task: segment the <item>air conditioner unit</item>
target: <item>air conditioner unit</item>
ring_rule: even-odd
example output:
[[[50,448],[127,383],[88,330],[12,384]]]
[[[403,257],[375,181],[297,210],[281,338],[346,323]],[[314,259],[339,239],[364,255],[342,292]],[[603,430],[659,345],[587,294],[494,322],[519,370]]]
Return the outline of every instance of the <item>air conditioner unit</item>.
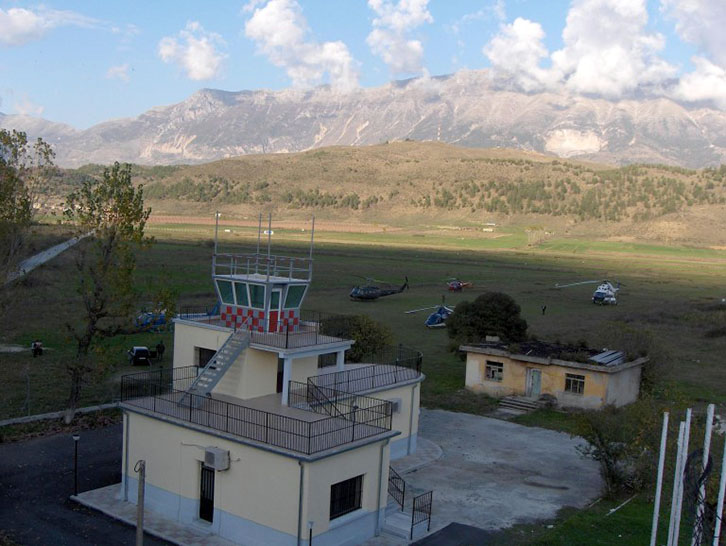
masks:
[[[212,469],[219,471],[223,471],[228,469],[230,464],[230,455],[228,450],[224,450],[216,447],[207,447],[205,450],[204,464]]]

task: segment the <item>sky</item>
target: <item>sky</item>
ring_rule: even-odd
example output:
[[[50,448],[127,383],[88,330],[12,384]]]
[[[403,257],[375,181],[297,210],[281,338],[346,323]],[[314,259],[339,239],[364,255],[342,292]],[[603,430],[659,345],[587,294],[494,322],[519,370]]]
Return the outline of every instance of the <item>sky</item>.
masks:
[[[0,0],[0,113],[25,114],[65,123],[81,129],[109,119],[135,116],[153,107],[178,103],[203,87],[228,90],[307,88],[327,83],[340,94],[382,85],[394,79],[443,75],[462,70],[489,69],[493,86],[531,93],[551,91],[616,100],[636,96],[662,96],[688,103],[726,109],[726,0],[260,0],[203,2],[181,0],[152,2],[131,0],[25,2],[21,0]]]

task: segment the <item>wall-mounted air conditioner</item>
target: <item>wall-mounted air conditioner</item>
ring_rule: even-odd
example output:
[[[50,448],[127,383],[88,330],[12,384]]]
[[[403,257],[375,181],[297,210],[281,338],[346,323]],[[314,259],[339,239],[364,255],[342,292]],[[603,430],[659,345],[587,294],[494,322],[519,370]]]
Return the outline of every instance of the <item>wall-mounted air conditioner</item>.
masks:
[[[216,447],[207,447],[205,450],[204,464],[209,467],[219,471],[223,471],[228,469],[230,464],[230,454],[228,450],[224,450]]]

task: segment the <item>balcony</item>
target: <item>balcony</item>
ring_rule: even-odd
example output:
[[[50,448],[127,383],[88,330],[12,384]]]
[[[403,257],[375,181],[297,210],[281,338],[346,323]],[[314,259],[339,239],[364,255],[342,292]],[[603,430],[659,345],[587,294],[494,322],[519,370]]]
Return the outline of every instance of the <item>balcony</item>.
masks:
[[[301,311],[299,324],[292,326],[284,326],[281,322],[276,331],[260,331],[250,328],[251,343],[277,348],[291,349],[338,343],[346,340],[333,334],[339,331],[338,322],[343,318],[339,315],[330,314],[313,311]],[[192,306],[183,306],[176,316],[176,320],[209,325],[232,330],[221,318],[218,309],[212,307]],[[268,323],[262,329],[270,330]],[[247,324],[243,323],[242,328],[246,329]]]
[[[371,397],[325,389],[326,395],[318,387],[302,384],[291,385],[297,399],[296,407],[282,406],[279,395],[271,395],[245,400],[215,395],[208,397],[191,394],[187,391],[196,378],[198,368],[192,366],[131,374],[121,377],[121,402],[129,408],[160,415],[296,453],[311,455],[391,431],[392,413],[391,403]],[[330,394],[337,400],[332,401]]]

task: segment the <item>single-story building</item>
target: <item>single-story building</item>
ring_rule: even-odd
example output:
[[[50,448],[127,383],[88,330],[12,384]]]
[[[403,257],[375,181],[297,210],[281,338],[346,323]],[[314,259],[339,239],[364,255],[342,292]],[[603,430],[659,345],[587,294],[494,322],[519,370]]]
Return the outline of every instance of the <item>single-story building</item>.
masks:
[[[622,407],[638,399],[642,368],[649,358],[644,357],[629,361],[621,351],[596,350],[535,341],[512,344],[495,341],[461,346],[460,350],[466,353],[466,388],[474,392],[481,392],[493,397],[522,396],[537,400],[545,394],[556,398],[558,406],[588,409],[598,409],[609,404]]]

